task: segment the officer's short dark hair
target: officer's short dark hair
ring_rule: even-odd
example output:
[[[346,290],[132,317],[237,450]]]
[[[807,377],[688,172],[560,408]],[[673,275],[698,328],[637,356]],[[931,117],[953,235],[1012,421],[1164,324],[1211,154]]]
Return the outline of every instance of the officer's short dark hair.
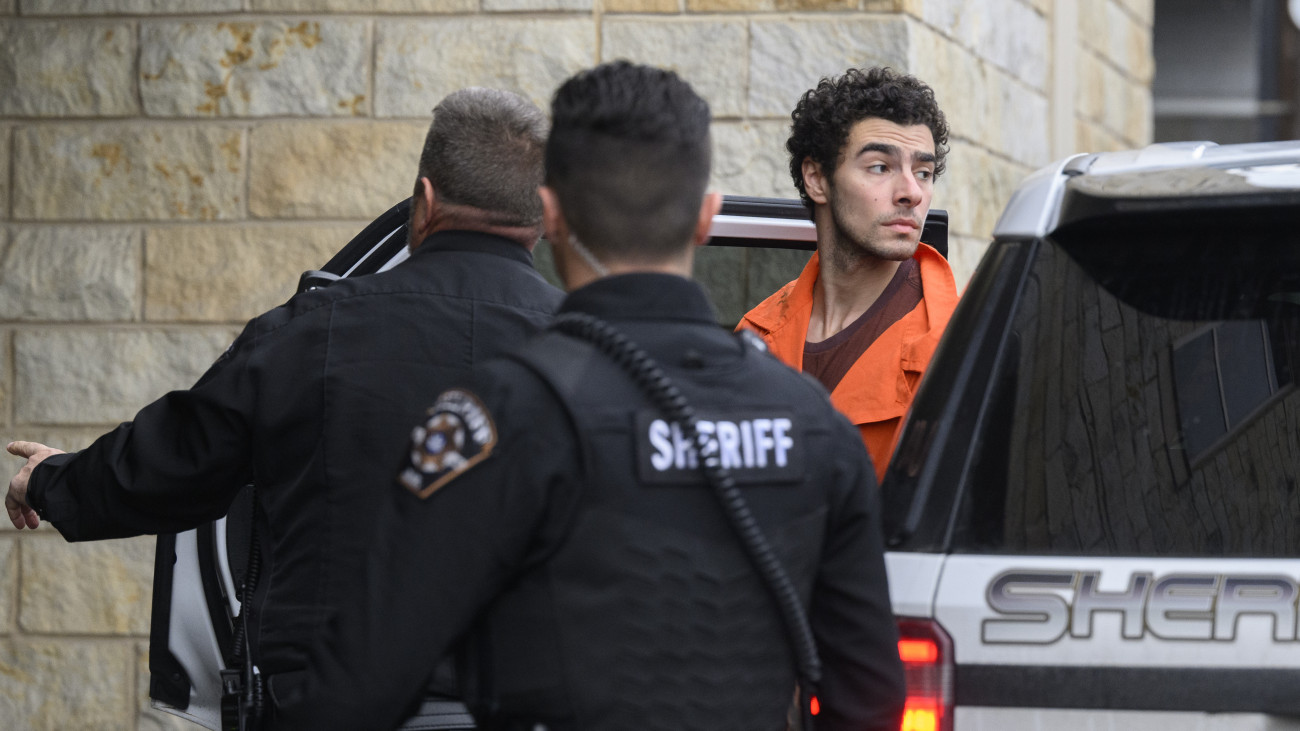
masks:
[[[501,90],[474,87],[453,92],[436,105],[419,164],[419,177],[429,177],[441,201],[475,207],[490,214],[492,222],[504,225],[535,226],[541,222],[541,202],[536,190],[542,179],[542,159],[547,130],[546,120],[540,109],[519,95]]]
[[[711,161],[710,108],[682,78],[670,71],[616,60],[580,73],[566,81],[556,92],[552,104],[552,128],[545,155],[546,182],[556,193],[573,234],[592,250],[634,261],[658,261],[689,246],[708,182]]]
[[[852,126],[865,119],[878,118],[904,126],[920,124],[928,127],[934,139],[936,160],[935,179],[944,172],[949,130],[945,116],[939,108],[932,89],[913,76],[900,74],[886,68],[850,69],[837,78],[822,78],[816,87],[805,93],[792,113],[791,133],[786,145],[790,155],[790,172],[801,199],[811,212],[814,206],[805,189],[802,170],[803,160],[810,159],[817,163],[829,178],[839,165]]]

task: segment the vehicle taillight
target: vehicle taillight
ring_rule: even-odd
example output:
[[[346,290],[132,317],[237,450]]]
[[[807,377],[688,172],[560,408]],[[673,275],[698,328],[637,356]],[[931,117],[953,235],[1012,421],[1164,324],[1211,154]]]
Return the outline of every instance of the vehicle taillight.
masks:
[[[953,666],[952,646],[950,638],[934,620],[901,618],[897,620],[900,635],[898,650],[905,669],[907,697],[905,712],[900,731],[951,731],[953,710],[952,686]]]

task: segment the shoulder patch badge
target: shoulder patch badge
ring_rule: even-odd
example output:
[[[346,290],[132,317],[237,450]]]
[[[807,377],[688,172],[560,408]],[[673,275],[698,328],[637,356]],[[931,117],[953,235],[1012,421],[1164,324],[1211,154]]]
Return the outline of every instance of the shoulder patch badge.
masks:
[[[399,482],[418,497],[424,499],[489,456],[497,442],[496,428],[486,408],[475,394],[462,389],[451,389],[441,394],[428,412],[430,418],[413,430],[409,463],[399,476]]]

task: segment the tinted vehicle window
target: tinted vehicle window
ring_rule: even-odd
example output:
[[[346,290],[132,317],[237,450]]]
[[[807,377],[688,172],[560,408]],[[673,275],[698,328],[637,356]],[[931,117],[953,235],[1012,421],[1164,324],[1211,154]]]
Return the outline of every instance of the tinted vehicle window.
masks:
[[[975,447],[976,454],[954,535],[955,550],[1043,554],[1211,556],[1300,556],[1300,508],[1295,491],[1300,462],[1300,394],[1293,377],[1299,354],[1300,294],[1293,251],[1300,243],[1273,239],[1250,249],[1213,234],[1151,229],[1117,241],[1114,231],[1081,231],[1038,242],[992,385],[992,403]]]

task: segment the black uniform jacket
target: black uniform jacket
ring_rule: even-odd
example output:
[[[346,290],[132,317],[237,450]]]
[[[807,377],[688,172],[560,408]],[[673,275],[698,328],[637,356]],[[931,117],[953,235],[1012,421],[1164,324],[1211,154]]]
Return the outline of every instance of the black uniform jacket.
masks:
[[[569,415],[552,385],[517,357],[488,363],[466,386],[440,395],[400,477],[390,483],[376,512],[383,527],[355,592],[355,604],[342,610],[314,650],[303,695],[281,703],[277,729],[391,728],[410,711],[438,658],[458,645],[473,661],[461,676],[478,719],[489,728],[659,729],[783,728],[794,689],[794,660],[774,604],[746,562],[717,501],[637,389],[609,375],[603,364],[574,361],[570,380],[588,392],[579,402],[600,416]],[[696,404],[702,418],[721,412],[730,422],[733,473],[805,602],[824,666],[817,730],[897,731],[903,702],[902,671],[887,590],[874,473],[855,429],[833,410],[820,386],[717,326],[703,290],[687,279],[665,274],[628,274],[601,279],[569,295],[561,309],[601,317],[642,347]],[[775,413],[782,405],[794,415],[787,433],[742,423],[746,415]],[[691,586],[710,579],[723,553],[738,556],[730,589]],[[773,467],[786,445],[802,454],[786,474],[753,468],[757,449]],[[810,548],[791,560],[783,538],[798,532],[815,537]],[[738,721],[759,706],[765,709],[759,726]],[[527,350],[561,335],[550,332],[526,346]],[[693,677],[713,683],[703,695]],[[722,416],[710,428],[722,435]]]
[[[432,398],[472,366],[499,353],[549,321],[563,296],[532,268],[529,251],[508,240],[476,232],[450,231],[429,236],[403,263],[386,272],[337,282],[329,287],[306,292],[250,322],[232,346],[191,389],[169,393],[79,453],[51,457],[34,471],[29,490],[31,504],[69,540],[77,541],[186,530],[224,515],[235,494],[249,481],[256,482],[269,526],[269,547],[261,577],[266,599],[249,614],[253,654],[277,695],[293,676],[275,677],[303,667],[307,643],[322,626],[330,608],[348,602],[343,579],[359,570],[374,522],[371,507],[377,494],[390,492],[392,467],[404,453],[410,430]]]

